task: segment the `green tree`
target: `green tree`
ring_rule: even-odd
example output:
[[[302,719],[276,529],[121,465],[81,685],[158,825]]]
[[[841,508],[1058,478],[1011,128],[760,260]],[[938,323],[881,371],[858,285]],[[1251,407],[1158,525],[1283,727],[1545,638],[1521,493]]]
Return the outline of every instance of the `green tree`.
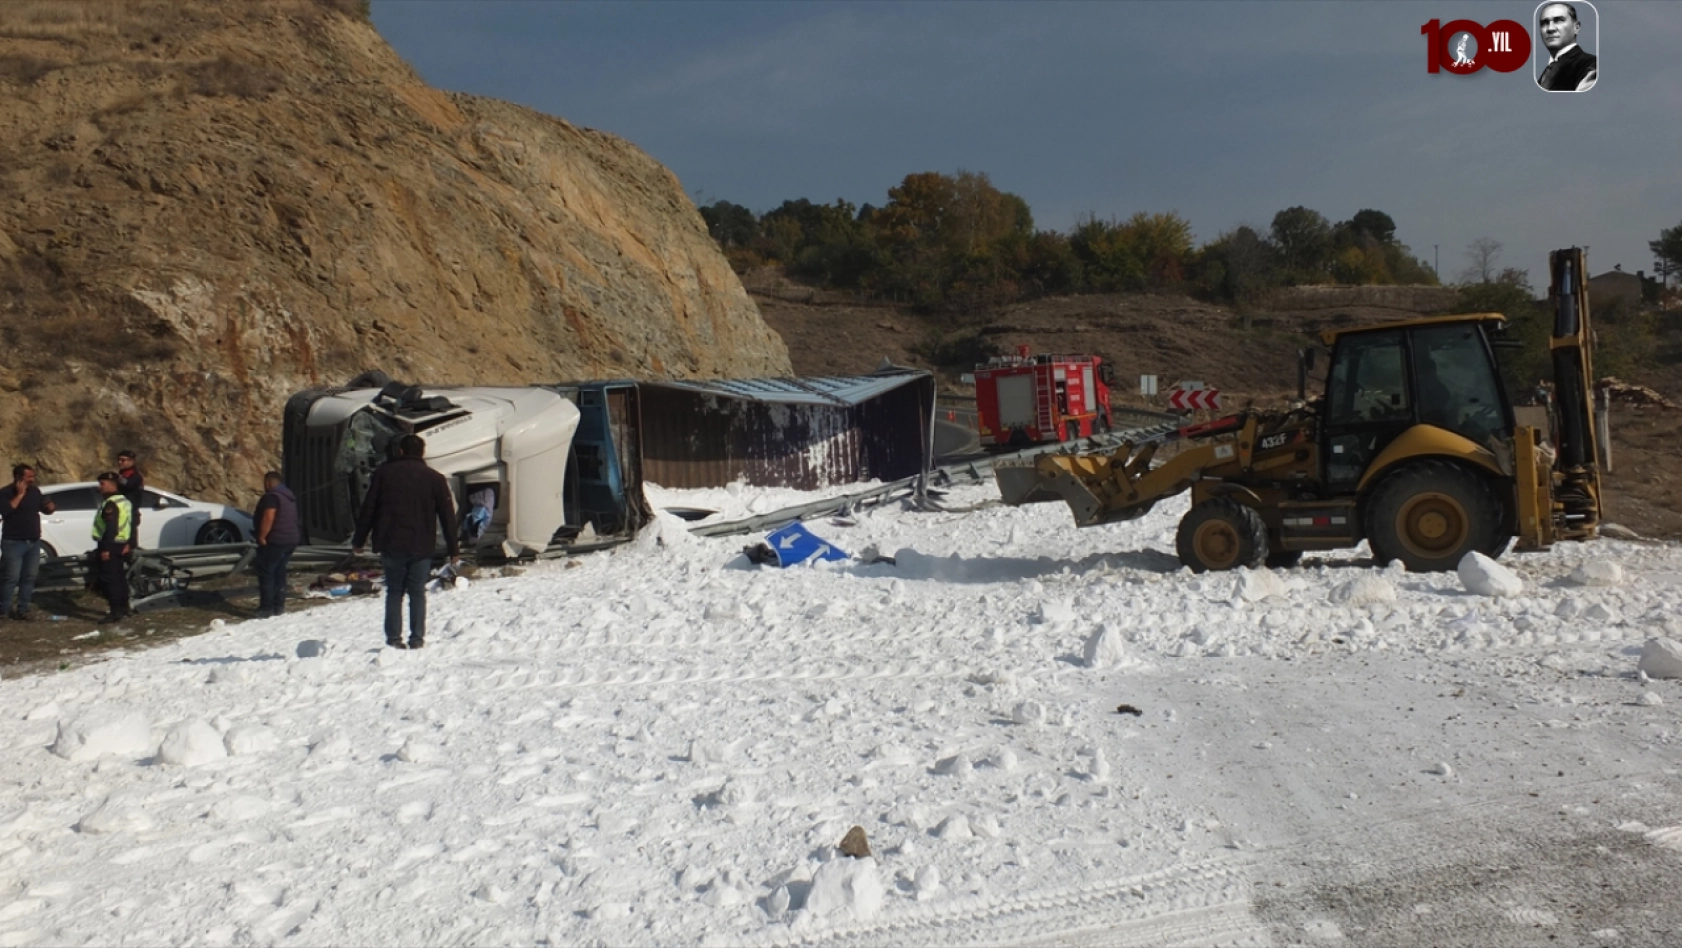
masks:
[[[1369,285],[1393,283],[1381,246],[1368,240],[1356,245],[1348,246],[1336,251],[1330,264],[1330,273],[1336,282],[1344,284]]]
[[[1664,264],[1669,278],[1682,282],[1682,223],[1677,226],[1660,231],[1659,240],[1649,242],[1651,252]]]
[[[1510,268],[1497,274],[1488,282],[1471,282],[1458,287],[1456,310],[1463,313],[1493,312],[1505,315],[1508,321],[1504,336],[1507,344],[1496,349],[1503,377],[1512,398],[1528,397],[1538,382],[1551,378],[1552,370],[1548,347],[1550,323],[1546,309],[1535,300],[1535,292],[1528,284],[1525,272]]]
[[[746,247],[759,233],[759,221],[748,207],[721,200],[698,208],[709,233],[721,248]]]
[[[1351,228],[1356,234],[1369,236],[1380,244],[1393,243],[1396,226],[1394,220],[1387,214],[1381,211],[1370,209],[1362,209],[1353,216],[1349,223]]]
[[[1330,261],[1332,250],[1332,228],[1326,218],[1318,212],[1302,206],[1295,206],[1278,212],[1273,219],[1271,229],[1273,241],[1278,248],[1287,279],[1296,282],[1315,282],[1323,275]]]
[[[1415,257],[1408,246],[1398,243],[1385,244],[1384,253],[1387,267],[1395,283],[1403,285],[1421,285],[1438,286],[1440,282],[1428,262]]]
[[[1186,272],[1194,259],[1190,223],[1176,213],[1152,213],[1138,212],[1124,222],[1103,221],[1091,215],[1077,226],[1070,238],[1071,248],[1082,265],[1090,288],[1102,291],[1132,291],[1173,286],[1184,281]]]
[[[750,249],[765,259],[783,264],[792,263],[797,252],[804,245],[804,232],[798,219],[793,216],[767,214],[759,221],[759,232],[750,245]]]
[[[1276,248],[1251,227],[1241,226],[1220,236],[1203,248],[1198,257],[1196,281],[1199,289],[1208,297],[1244,304],[1254,302],[1271,289],[1279,285],[1282,279]]]
[[[1021,281],[1024,293],[1037,296],[1078,293],[1086,288],[1084,269],[1067,236],[1054,231],[1039,231],[1012,248],[1018,252],[1012,261]]]
[[[965,306],[989,299],[1013,297],[1018,291],[1017,274],[1007,264],[1033,232],[1032,214],[1022,197],[997,190],[984,173],[961,171],[954,175],[929,172],[910,174],[888,192],[889,202],[869,215],[868,223],[884,261],[875,282],[880,293],[930,307],[949,305]]]

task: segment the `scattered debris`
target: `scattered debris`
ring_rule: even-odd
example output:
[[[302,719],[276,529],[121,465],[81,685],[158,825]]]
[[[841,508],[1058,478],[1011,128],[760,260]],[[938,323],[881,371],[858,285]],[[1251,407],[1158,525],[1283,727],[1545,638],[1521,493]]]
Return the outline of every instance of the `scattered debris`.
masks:
[[[1598,387],[1611,401],[1621,405],[1639,408],[1654,407],[1667,410],[1676,410],[1679,406],[1673,401],[1649,387],[1624,381],[1615,377],[1608,376],[1599,380]]]
[[[1117,706],[1116,711],[1119,714],[1127,714],[1135,716],[1142,716],[1142,710],[1133,705],[1124,703]]]
[[[773,565],[785,568],[813,558],[826,561],[847,560],[849,555],[811,532],[803,524],[794,523],[771,533],[760,543],[744,548],[743,552],[751,562],[761,565]]]
[[[863,826],[854,825],[846,834],[839,844],[840,851],[845,855],[855,859],[868,857],[872,855]]]

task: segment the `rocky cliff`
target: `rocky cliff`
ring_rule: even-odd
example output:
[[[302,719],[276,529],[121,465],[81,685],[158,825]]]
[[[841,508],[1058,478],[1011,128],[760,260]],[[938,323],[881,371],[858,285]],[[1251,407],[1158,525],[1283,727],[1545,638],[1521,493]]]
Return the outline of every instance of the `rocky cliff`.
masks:
[[[122,445],[140,449],[153,482],[185,492],[250,503],[262,469],[279,466],[280,409],[287,395],[377,367],[406,380],[498,384],[601,377],[714,377],[790,373],[789,357],[715,247],[674,175],[626,141],[508,104],[427,88],[384,42],[349,0],[126,0],[122,4],[7,1],[0,13],[0,459],[37,461],[45,483],[91,477]]]

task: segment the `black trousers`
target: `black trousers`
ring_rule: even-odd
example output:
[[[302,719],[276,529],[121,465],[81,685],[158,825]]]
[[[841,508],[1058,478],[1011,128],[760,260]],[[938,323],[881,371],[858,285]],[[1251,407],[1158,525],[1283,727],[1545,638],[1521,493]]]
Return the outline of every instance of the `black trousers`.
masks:
[[[426,629],[426,586],[430,578],[432,556],[400,553],[381,553],[381,561],[386,589],[385,610],[385,630],[387,643],[400,642],[402,635],[402,602],[405,595],[409,600],[409,615],[410,644],[424,642]]]
[[[95,551],[92,555],[96,564],[100,583],[111,614],[119,615],[126,614],[130,607],[130,592],[127,577],[127,561],[121,553],[115,552],[111,553],[108,559],[104,559],[99,551]]]
[[[259,611],[267,615],[278,616],[284,612],[286,589],[286,579],[288,563],[296,547],[267,544],[258,548],[253,564],[259,584]]]

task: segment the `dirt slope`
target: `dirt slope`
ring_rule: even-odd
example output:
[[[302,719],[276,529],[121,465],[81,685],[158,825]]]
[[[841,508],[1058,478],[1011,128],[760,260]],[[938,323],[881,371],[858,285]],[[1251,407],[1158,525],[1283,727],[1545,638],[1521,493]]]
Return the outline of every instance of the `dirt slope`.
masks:
[[[248,502],[261,470],[279,464],[280,407],[289,393],[378,367],[403,378],[497,384],[586,377],[747,375],[789,372],[786,350],[729,270],[673,174],[623,140],[501,102],[445,93],[425,86],[346,1],[50,3],[15,0],[0,5],[0,390],[11,409],[0,415],[0,457],[38,460],[47,482],[83,478],[106,466],[120,444],[142,449],[154,482],[192,493]]]

